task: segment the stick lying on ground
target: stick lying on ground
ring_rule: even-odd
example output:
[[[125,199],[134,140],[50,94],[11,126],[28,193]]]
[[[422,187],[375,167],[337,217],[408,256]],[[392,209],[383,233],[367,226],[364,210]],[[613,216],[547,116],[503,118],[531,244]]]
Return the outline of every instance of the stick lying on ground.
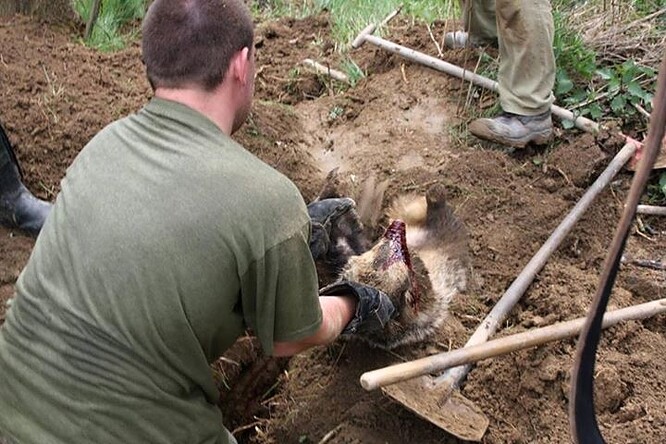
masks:
[[[636,212],[639,214],[655,215],[666,216],[666,207],[647,205],[638,205]]]
[[[332,78],[332,79],[346,83],[350,83],[347,75],[342,72],[321,64],[313,60],[309,59],[305,59],[302,63],[307,66],[312,68],[317,73],[326,75]]]
[[[581,331],[586,318],[579,318],[574,320],[559,323],[549,326],[535,329],[493,340],[482,344],[466,347],[416,360],[387,367],[364,373],[361,377],[361,385],[367,390],[371,390],[391,384],[424,375],[440,372],[446,369],[475,362],[492,357],[501,356],[519,350],[575,336]],[[604,316],[603,328],[607,328],[623,321],[645,319],[666,312],[666,298],[609,312]]]
[[[625,256],[622,256],[621,261],[622,264],[628,264],[648,268],[656,270],[666,270],[666,263],[658,260],[642,259],[636,259]]]
[[[636,147],[633,143],[627,143],[609,164],[556,229],[532,258],[503,295],[467,342],[466,346],[470,346],[485,342],[494,334],[524,293],[530,286],[534,278],[563,240],[571,231],[576,223],[593,202],[597,195],[605,188],[631,157],[635,151]],[[438,383],[449,382],[453,387],[458,387],[472,366],[468,365],[449,370],[437,378]]]

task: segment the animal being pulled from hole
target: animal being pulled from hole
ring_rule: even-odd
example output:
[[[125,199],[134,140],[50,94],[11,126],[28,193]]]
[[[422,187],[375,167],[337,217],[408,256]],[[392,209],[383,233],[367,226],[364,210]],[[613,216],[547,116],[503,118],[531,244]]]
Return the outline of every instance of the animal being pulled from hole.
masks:
[[[401,196],[393,204],[389,213],[390,224],[380,239],[367,252],[350,257],[337,282],[322,289],[321,294],[335,294],[339,292],[340,284],[346,281],[355,281],[378,288],[388,295],[396,309],[397,315],[380,331],[364,333],[357,336],[376,347],[387,349],[423,341],[436,332],[446,318],[451,300],[466,289],[469,267],[468,251],[469,247],[467,231],[445,200],[445,187],[437,185],[428,190],[425,196]]]

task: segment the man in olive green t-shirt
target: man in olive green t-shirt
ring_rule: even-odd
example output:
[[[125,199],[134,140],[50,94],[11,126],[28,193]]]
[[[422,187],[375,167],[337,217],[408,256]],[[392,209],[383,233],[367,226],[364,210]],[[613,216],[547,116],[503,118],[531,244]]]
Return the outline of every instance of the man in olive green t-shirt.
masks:
[[[234,142],[229,136],[243,123],[251,107],[254,73],[252,18],[242,0],[155,0],[144,19],[142,48],[148,76],[156,96],[139,112],[111,124],[95,136],[71,165],[29,260],[16,285],[16,298],[0,331],[0,439],[13,443],[234,443],[234,439],[223,426],[209,363],[216,359],[249,327],[258,337],[266,354],[285,356],[334,340],[343,330],[352,332],[365,322],[374,325],[387,321],[394,310],[384,293],[357,283],[345,283],[343,296],[318,297],[317,278],[309,247],[310,221],[304,201],[293,183]]]

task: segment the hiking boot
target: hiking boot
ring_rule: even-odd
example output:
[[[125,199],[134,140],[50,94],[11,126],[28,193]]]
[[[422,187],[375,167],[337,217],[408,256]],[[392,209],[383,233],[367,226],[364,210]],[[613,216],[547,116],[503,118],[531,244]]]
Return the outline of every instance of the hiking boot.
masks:
[[[485,39],[474,36],[465,31],[457,31],[453,32],[447,32],[444,37],[444,46],[450,49],[459,49],[467,47],[477,48],[488,45],[493,46],[497,46],[497,41],[495,40]]]
[[[515,148],[523,148],[529,143],[540,145],[547,143],[550,139],[552,135],[553,127],[551,113],[552,112],[548,111],[542,114],[534,116],[523,116],[505,112],[494,118],[482,118],[474,120],[469,126],[469,131],[479,138]]]
[[[35,197],[25,186],[22,182],[22,174],[17,160],[4,129],[0,125],[0,225],[23,230],[33,235],[38,234],[51,208],[51,204]]]

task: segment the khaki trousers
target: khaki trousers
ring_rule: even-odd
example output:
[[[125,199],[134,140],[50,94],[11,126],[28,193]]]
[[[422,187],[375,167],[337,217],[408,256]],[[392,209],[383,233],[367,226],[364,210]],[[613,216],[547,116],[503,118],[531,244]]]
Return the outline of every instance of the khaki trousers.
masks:
[[[540,114],[549,110],[554,98],[552,92],[555,79],[555,62],[553,50],[553,41],[554,27],[550,1],[546,0],[464,0],[463,5],[463,15],[465,30],[469,32],[471,39],[498,40],[500,55],[500,63],[498,73],[500,104],[504,111],[516,114],[528,116]]]

